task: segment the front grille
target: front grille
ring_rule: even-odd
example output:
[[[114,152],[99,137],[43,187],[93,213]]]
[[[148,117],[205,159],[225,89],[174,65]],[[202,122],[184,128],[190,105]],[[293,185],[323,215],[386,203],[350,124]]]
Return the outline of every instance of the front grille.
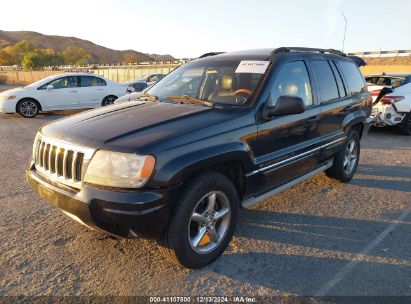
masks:
[[[77,146],[64,142],[39,136],[37,136],[34,144],[33,157],[36,170],[52,180],[56,180],[64,184],[78,188],[81,186],[86,168],[94,152],[93,149]]]

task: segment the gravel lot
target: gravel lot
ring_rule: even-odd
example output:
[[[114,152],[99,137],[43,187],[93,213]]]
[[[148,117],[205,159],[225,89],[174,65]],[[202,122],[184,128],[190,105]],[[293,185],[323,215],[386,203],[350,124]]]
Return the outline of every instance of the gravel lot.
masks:
[[[192,271],[169,264],[163,260],[154,243],[144,240],[115,239],[83,227],[35,196],[25,181],[24,169],[30,157],[32,142],[38,127],[64,115],[42,115],[30,120],[11,115],[0,114],[0,252],[0,295],[57,295],[61,296],[86,295],[244,295],[252,296],[279,295],[411,295],[411,137],[398,135],[394,130],[372,130],[362,142],[361,162],[355,178],[349,184],[340,184],[321,174],[283,193],[241,212],[239,228],[226,253],[217,261],[204,269]]]

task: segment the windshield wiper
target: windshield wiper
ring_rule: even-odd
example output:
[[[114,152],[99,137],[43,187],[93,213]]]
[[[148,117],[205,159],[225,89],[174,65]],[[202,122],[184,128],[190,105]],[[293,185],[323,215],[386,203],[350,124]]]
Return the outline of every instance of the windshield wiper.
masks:
[[[156,102],[160,102],[160,98],[158,96],[152,95],[146,92],[147,93],[142,94],[139,98],[138,96],[138,99],[142,99],[147,98],[151,101]]]
[[[210,102],[195,98],[193,98],[187,95],[183,95],[179,96],[168,96],[167,99],[172,100],[179,100],[184,103],[188,103],[201,105],[209,107],[213,107],[215,105],[211,102]]]

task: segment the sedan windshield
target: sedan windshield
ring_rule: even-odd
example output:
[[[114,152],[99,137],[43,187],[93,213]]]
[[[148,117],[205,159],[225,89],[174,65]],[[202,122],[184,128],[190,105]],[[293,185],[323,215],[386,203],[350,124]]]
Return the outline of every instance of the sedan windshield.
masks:
[[[193,62],[177,69],[168,75],[147,92],[150,95],[155,96],[161,101],[173,101],[188,102],[205,105],[214,103],[236,105],[243,105],[249,100],[266,70],[268,65],[268,61],[243,61],[235,60],[231,61],[211,60],[205,61]]]

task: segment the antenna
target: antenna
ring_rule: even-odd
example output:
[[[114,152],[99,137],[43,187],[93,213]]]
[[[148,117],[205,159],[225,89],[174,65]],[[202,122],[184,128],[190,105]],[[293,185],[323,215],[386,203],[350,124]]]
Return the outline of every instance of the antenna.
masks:
[[[345,42],[346,36],[347,24],[348,22],[346,17],[344,13],[345,12],[341,12],[342,15],[345,21],[345,24],[344,33],[342,47],[342,52],[344,52]]]

